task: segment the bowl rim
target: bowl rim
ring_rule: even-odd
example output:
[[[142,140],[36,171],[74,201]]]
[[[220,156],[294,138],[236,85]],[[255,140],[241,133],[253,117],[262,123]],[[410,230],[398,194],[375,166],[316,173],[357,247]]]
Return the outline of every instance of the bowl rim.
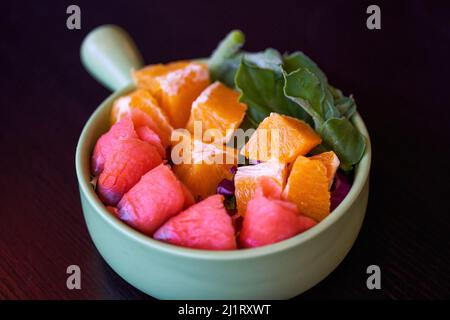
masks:
[[[353,116],[351,120],[356,127],[366,138],[366,149],[360,162],[356,165],[353,185],[345,198],[334,211],[314,227],[302,233],[288,239],[272,244],[255,248],[221,251],[187,248],[161,242],[139,232],[118,219],[109,212],[97,196],[89,180],[90,175],[89,166],[83,163],[90,163],[89,159],[83,159],[86,153],[90,156],[92,150],[86,151],[87,141],[94,125],[99,119],[103,109],[108,108],[116,98],[134,90],[135,86],[131,84],[111,94],[99,105],[86,122],[79,138],[76,149],[75,161],[76,173],[80,191],[96,213],[108,224],[124,236],[145,246],[163,253],[198,259],[216,260],[247,259],[267,255],[284,251],[313,239],[326,230],[339,220],[355,202],[368,180],[371,162],[371,144],[369,135],[363,120],[357,111]]]

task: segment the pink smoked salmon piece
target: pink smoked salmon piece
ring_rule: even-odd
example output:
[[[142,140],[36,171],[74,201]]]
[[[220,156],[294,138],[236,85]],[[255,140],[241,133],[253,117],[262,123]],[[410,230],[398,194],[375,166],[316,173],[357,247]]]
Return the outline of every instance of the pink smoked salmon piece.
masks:
[[[100,137],[96,144],[91,161],[91,170],[94,175],[98,175],[103,171],[104,165],[108,157],[112,154],[117,145],[117,141],[133,138],[138,138],[149,143],[157,149],[163,159],[166,159],[166,152],[158,135],[150,128],[145,126],[143,127],[138,127],[135,131],[135,126],[129,116],[121,120],[112,126],[109,131]]]
[[[132,121],[134,124],[135,128],[143,127],[147,127],[153,131],[159,133],[163,133],[153,119],[148,115],[144,112],[136,108],[132,109],[131,117]],[[164,145],[168,146],[169,142],[168,141],[164,141]]]
[[[106,206],[106,208],[109,212],[115,216],[119,215],[118,214],[118,212],[117,208],[116,208],[112,206]]]
[[[145,173],[162,163],[163,159],[155,147],[144,141],[134,138],[117,140],[106,160],[104,168],[99,177],[97,185],[97,192],[101,200],[108,205],[116,205],[125,193],[133,187]]]
[[[114,102],[111,114],[112,123],[119,121],[125,117],[131,117],[136,129],[142,126],[147,126],[159,135],[165,148],[171,144],[170,141],[171,135],[173,128],[170,126],[168,118],[158,105],[156,101],[148,91],[139,89],[128,95],[119,98]]]
[[[246,248],[257,247],[275,243],[287,239],[304,231],[310,228],[316,224],[314,220],[304,216],[300,216],[296,204],[287,201],[281,200],[281,188],[277,183],[270,179],[262,178],[253,198],[249,201],[243,222],[242,228],[239,239],[240,245]]]
[[[222,195],[213,195],[192,206],[178,215],[172,218],[167,222],[154,234],[154,238],[158,240],[181,246],[200,249],[215,250],[231,250],[236,248],[235,234],[231,219],[224,208]]]
[[[183,209],[185,209],[195,204],[195,199],[191,191],[181,182],[180,182],[182,186],[183,191],[185,199],[184,206],[183,204]]]
[[[112,153],[117,141],[120,140],[132,138],[138,138],[138,137],[134,129],[134,125],[130,118],[125,118],[111,127],[109,131],[101,136],[96,143],[91,161],[91,170],[93,175],[98,175],[103,171],[104,165],[108,156]]]
[[[148,235],[152,235],[164,222],[181,211],[186,202],[185,196],[186,192],[182,184],[167,165],[161,164],[144,175],[138,183],[126,193],[118,204],[119,218],[136,229]]]
[[[146,126],[144,126],[136,129],[137,134],[140,139],[149,143],[156,148],[158,152],[164,160],[166,157],[166,151],[163,146],[160,138],[159,137],[153,130]]]

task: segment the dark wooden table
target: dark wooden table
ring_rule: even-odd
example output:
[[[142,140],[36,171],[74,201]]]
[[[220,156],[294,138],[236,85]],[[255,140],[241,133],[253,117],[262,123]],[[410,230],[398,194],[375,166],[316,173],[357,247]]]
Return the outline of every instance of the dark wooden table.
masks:
[[[331,82],[348,93],[354,93],[361,113],[370,131],[373,149],[369,207],[364,225],[355,246],[340,266],[320,284],[299,297],[303,299],[330,298],[370,299],[375,298],[450,298],[449,205],[449,144],[450,100],[449,77],[450,7],[443,2],[411,1],[380,2],[383,29],[372,31],[366,28],[366,9],[370,2],[274,1],[265,5],[262,1],[229,4],[194,1],[134,1],[77,2],[82,11],[82,29],[70,31],[66,27],[68,1],[48,2],[10,1],[1,5],[0,38],[1,89],[0,162],[0,298],[15,299],[145,299],[150,298],[129,285],[113,272],[102,259],[90,240],[81,211],[74,166],[75,145],[84,123],[109,92],[89,76],[80,63],[79,49],[82,39],[93,27],[107,23],[115,23],[127,29],[135,39],[148,63],[209,55],[216,44],[231,28],[240,28],[247,34],[249,51],[271,46],[285,52],[301,49],[315,59],[327,73]],[[366,286],[366,267],[373,264],[381,266],[382,290],[369,291]],[[66,267],[72,264],[80,265],[82,273],[82,290],[66,289]]]

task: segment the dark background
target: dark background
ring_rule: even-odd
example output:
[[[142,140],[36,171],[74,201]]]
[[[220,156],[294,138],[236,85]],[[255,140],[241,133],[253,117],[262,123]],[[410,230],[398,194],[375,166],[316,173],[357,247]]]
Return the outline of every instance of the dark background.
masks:
[[[333,84],[356,97],[360,113],[366,122],[372,139],[373,151],[369,205],[365,222],[354,247],[341,265],[320,284],[302,295],[300,299],[333,298],[371,299],[450,298],[450,220],[448,198],[450,88],[449,81],[450,6],[443,1],[338,2],[298,1],[200,1],[130,1],[53,1],[10,1],[1,5],[0,33],[0,103],[1,107],[0,144],[0,298],[77,299],[150,298],[126,283],[110,269],[97,252],[90,239],[81,212],[74,165],[75,146],[84,123],[109,92],[89,76],[80,63],[79,49],[82,38],[93,28],[104,23],[113,23],[125,27],[136,41],[147,63],[209,55],[220,39],[232,28],[241,28],[247,36],[246,50],[259,50],[270,46],[283,51],[302,50],[314,59],[325,71]],[[369,291],[366,287],[366,267],[372,264],[380,265],[382,275],[382,290]],[[73,31],[66,29],[66,7],[71,4],[79,4],[82,14],[82,29]],[[70,291],[66,288],[66,267],[72,264],[80,265],[82,272],[82,289]],[[366,28],[366,7],[374,3],[381,6],[382,29],[371,31]]]

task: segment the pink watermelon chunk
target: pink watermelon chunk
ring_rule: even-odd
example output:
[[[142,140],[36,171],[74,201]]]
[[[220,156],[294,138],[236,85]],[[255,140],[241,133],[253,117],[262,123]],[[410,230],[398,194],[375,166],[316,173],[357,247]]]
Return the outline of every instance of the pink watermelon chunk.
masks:
[[[254,197],[250,200],[248,204],[239,238],[240,245],[245,248],[258,247],[278,242],[289,238],[312,227],[316,222],[308,217],[300,216],[296,205],[290,202],[281,199],[281,188],[277,183],[270,179],[262,179],[259,181],[260,184],[255,193]]]
[[[186,191],[181,183],[167,165],[161,164],[145,174],[136,185],[129,190],[123,197],[118,205],[118,217],[129,225],[146,234],[151,235],[167,220],[181,211],[186,202]]]
[[[104,165],[108,157],[113,151],[116,145],[116,141],[132,138],[136,138],[138,137],[134,129],[134,125],[130,118],[125,118],[113,125],[108,132],[102,135],[98,140],[94,149],[93,154],[91,161],[91,170],[93,175],[98,175],[103,171]]]
[[[129,139],[117,140],[114,147],[110,151],[106,159],[103,170],[99,177],[97,185],[97,192],[100,198],[105,204],[114,206],[119,202],[123,195],[135,185],[144,174],[158,165],[162,162],[162,158],[155,147],[144,141],[134,138],[127,138]]]
[[[235,234],[231,219],[224,208],[222,195],[213,195],[194,205],[168,221],[154,234],[154,238],[158,240],[181,246],[200,249],[215,250],[231,250],[236,248]]]

